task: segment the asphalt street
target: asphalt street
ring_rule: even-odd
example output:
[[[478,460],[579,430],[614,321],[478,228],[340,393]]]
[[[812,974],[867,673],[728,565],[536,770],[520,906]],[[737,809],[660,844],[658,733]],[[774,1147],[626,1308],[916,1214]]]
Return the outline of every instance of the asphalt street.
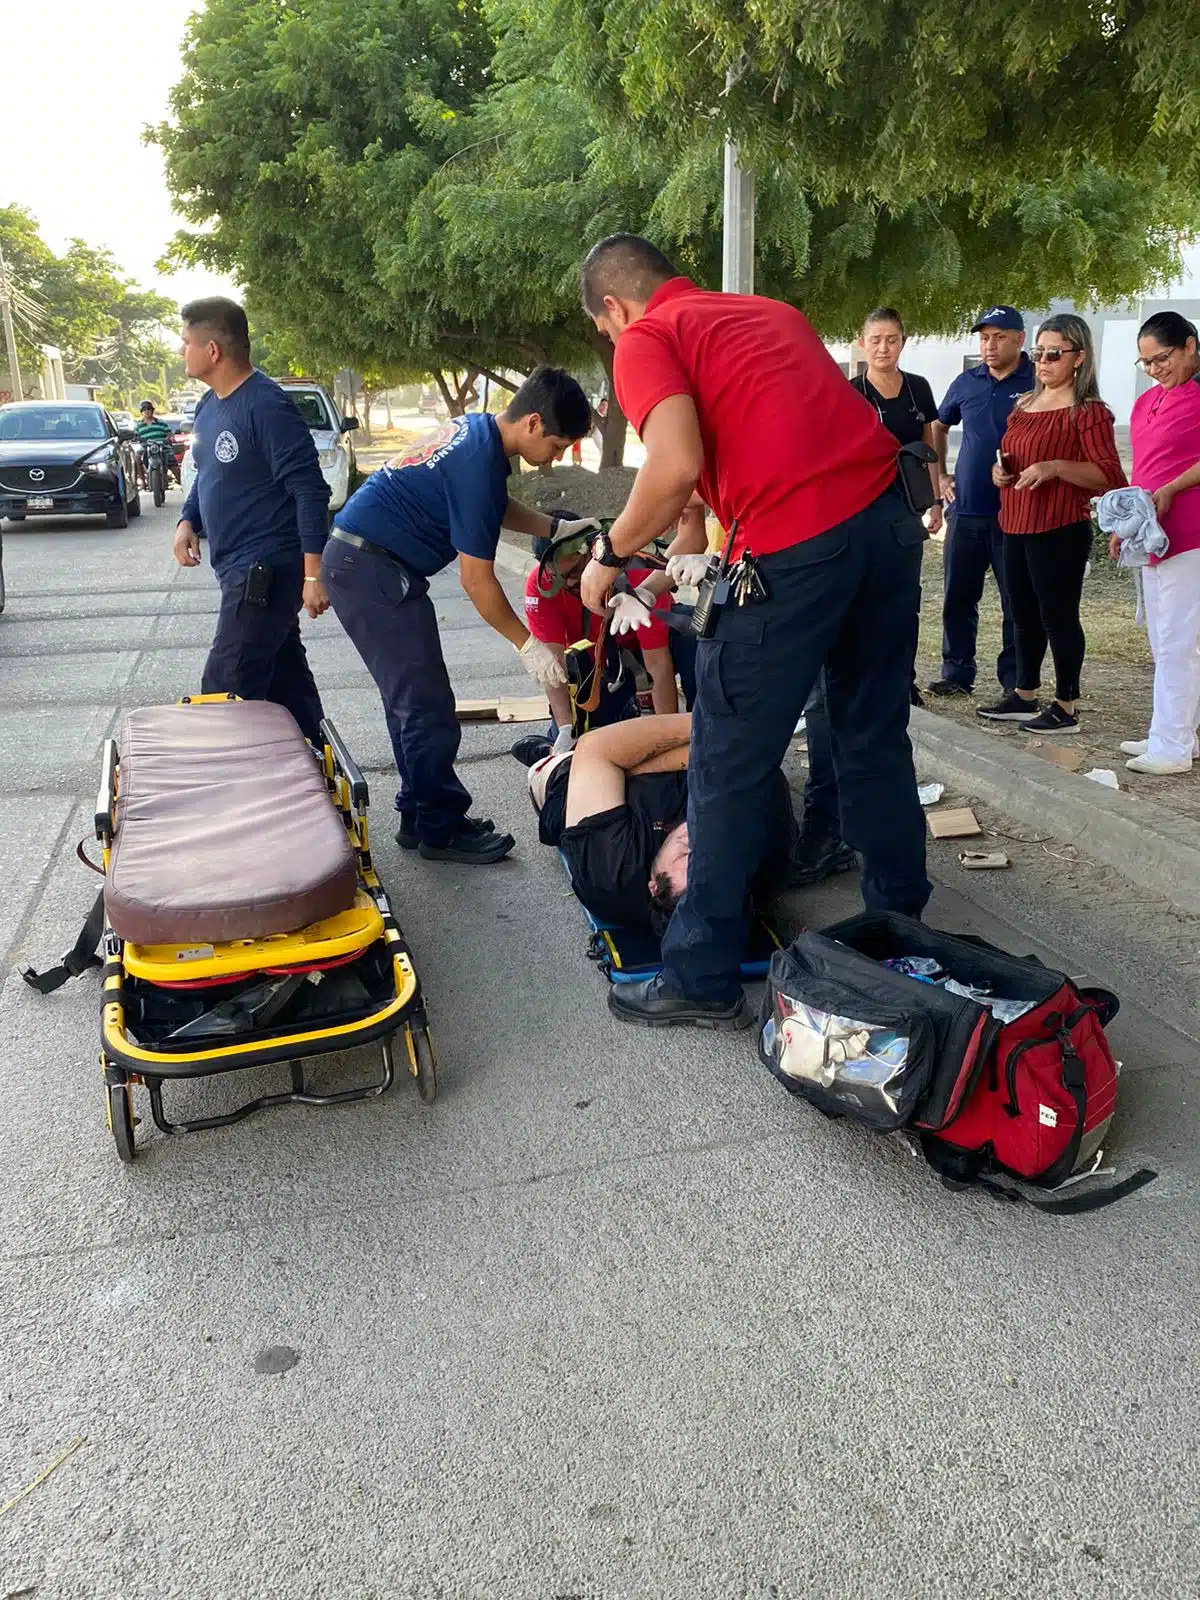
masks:
[[[212,574],[172,562],[178,492],[121,533],[81,522],[4,525],[8,605],[0,621],[0,1082],[6,1138],[0,1278],[0,1600],[1097,1600],[1183,1600],[1200,1595],[1197,1531],[1197,1049],[1194,1004],[1168,982],[1179,926],[1125,940],[1112,912],[1026,872],[1019,889],[974,884],[942,849],[930,917],[1115,984],[1126,1003],[1112,1033],[1125,1070],[1114,1166],[1156,1166],[1158,1181],[1111,1209],[1068,1219],[944,1190],[903,1144],[828,1121],[786,1095],[756,1061],[750,1036],[642,1032],[614,1024],[555,854],[540,848],[507,728],[467,728],[461,769],[480,809],[519,835],[515,857],[489,870],[421,862],[390,841],[389,751],[376,693],[331,613],[304,631],[326,705],[373,783],[376,854],[429,997],[443,1093],[426,1109],[406,1079],[381,1100],[335,1110],[279,1109],[224,1130],[171,1141],[142,1124],[140,1161],[123,1168],[107,1135],[97,1063],[98,985],[94,973],[43,999],[10,974],[16,965],[52,963],[73,940],[96,883],[73,856],[90,827],[100,744],[126,709],[195,691],[217,610]],[[513,650],[480,623],[448,575],[435,588],[451,676],[463,696],[530,692]],[[854,909],[856,886],[845,878],[795,903],[813,926]],[[179,1110],[225,1106],[251,1086],[222,1080],[180,1086]],[[321,1065],[321,1083],[362,1066],[348,1057]]]

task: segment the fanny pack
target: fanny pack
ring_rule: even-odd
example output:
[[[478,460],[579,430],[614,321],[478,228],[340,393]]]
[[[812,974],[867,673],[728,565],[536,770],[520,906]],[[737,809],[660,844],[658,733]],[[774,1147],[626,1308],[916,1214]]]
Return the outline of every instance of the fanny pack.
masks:
[[[936,502],[937,498],[928,468],[937,461],[936,453],[925,443],[918,441],[903,446],[898,453],[897,466],[900,485],[909,507],[916,516],[923,516]]]

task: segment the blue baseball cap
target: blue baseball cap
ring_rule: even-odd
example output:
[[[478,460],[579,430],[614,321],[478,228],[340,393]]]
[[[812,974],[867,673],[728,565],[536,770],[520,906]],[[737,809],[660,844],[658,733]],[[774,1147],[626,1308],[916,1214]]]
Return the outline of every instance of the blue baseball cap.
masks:
[[[1005,305],[997,305],[987,310],[970,329],[975,333],[986,327],[993,327],[1018,331],[1024,331],[1024,321],[1021,315],[1015,308]]]

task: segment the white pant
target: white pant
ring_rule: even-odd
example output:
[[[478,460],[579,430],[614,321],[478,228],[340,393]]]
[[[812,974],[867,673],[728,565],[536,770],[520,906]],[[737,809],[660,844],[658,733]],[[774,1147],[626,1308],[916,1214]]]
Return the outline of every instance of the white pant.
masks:
[[[1191,761],[1200,715],[1200,549],[1183,552],[1143,571],[1146,623],[1155,664],[1153,711],[1147,752],[1150,757],[1174,761]]]

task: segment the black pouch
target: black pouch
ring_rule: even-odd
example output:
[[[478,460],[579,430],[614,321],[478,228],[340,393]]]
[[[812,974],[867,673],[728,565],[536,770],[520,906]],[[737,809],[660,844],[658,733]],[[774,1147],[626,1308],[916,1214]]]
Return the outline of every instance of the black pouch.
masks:
[[[264,607],[268,604],[271,592],[273,573],[272,568],[264,563],[256,563],[247,571],[243,596],[245,603],[259,607]]]
[[[923,516],[935,503],[936,497],[928,468],[937,461],[936,453],[927,445],[919,441],[902,447],[898,454],[897,465],[900,484],[910,510],[917,516]]]

